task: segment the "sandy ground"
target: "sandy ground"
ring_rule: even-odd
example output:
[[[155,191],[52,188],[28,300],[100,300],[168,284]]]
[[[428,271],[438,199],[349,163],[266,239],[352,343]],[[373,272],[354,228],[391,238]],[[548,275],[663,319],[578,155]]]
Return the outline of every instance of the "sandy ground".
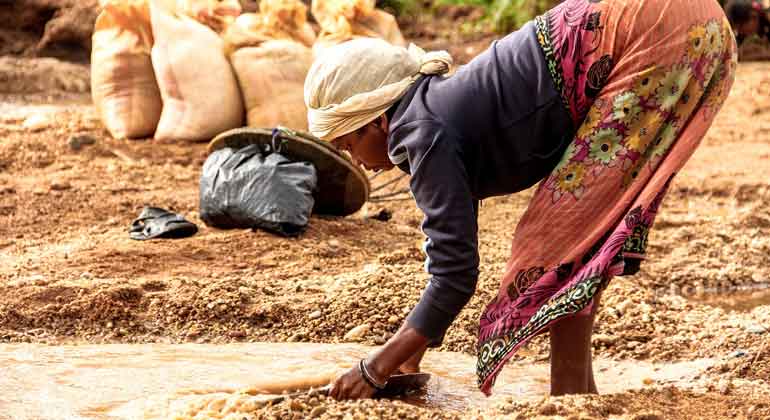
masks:
[[[43,343],[149,343],[266,341],[341,342],[351,328],[367,325],[359,343],[382,344],[398,327],[424,286],[419,212],[410,200],[368,205],[360,214],[346,218],[314,217],[306,234],[294,240],[246,230],[224,231],[204,227],[197,214],[198,179],[205,154],[203,144],[146,141],[126,142],[109,139],[81,86],[87,79],[86,67],[63,66],[66,76],[46,78],[39,66],[27,60],[0,58],[11,87],[23,82],[46,94],[8,94],[0,99],[0,341]],[[393,402],[336,403],[317,397],[290,401],[249,413],[255,418],[351,417],[438,418],[626,418],[635,420],[666,418],[770,418],[770,298],[764,289],[770,285],[770,64],[741,64],[736,86],[701,148],[673,184],[650,238],[650,255],[639,276],[614,279],[604,297],[594,337],[595,354],[605,358],[662,362],[714,358],[720,361],[691,387],[677,388],[654,382],[642,390],[599,396],[550,398],[534,403],[511,402],[492,409],[453,415]],[[526,206],[530,193],[486,200],[480,215],[481,277],[477,294],[451,329],[442,349],[474,354],[476,323],[484,303],[496,292],[516,222]],[[128,238],[127,227],[145,204],[181,211],[202,229],[195,237],[174,241],[135,242]],[[519,354],[509,368],[548,358],[547,337],[538,338]],[[462,48],[470,57],[488,40],[481,39]],[[385,223],[367,217],[385,209],[394,215]]]

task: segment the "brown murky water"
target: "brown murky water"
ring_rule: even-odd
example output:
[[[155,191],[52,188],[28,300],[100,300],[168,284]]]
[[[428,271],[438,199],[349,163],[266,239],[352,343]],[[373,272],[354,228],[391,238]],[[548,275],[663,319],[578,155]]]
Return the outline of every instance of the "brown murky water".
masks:
[[[689,297],[689,299],[697,302],[724,309],[726,311],[745,312],[749,312],[756,307],[770,305],[770,285],[764,285],[728,292],[710,291]]]
[[[203,409],[224,414],[253,409],[254,403],[265,396],[253,397],[237,392],[267,381],[314,377],[350,366],[370,350],[365,346],[301,343],[251,343],[247,344],[217,345],[180,344],[50,346],[29,344],[0,346],[0,419],[143,419],[166,418],[173,414],[186,418]],[[540,397],[548,391],[548,364],[512,364],[500,375],[493,398],[485,398],[475,388],[474,358],[464,354],[439,352],[426,355],[424,367],[433,377],[425,394],[411,397],[409,402],[449,410],[463,410],[469,407],[483,407],[509,397],[525,399]],[[712,364],[710,360],[662,365],[628,361],[620,362],[599,360],[596,365],[601,392],[613,392],[642,387],[651,380],[686,384],[691,377]]]

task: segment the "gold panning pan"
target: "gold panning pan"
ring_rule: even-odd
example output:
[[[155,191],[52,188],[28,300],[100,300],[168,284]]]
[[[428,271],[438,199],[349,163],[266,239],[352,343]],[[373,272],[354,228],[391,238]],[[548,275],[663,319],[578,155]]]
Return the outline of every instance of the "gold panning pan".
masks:
[[[313,212],[317,214],[345,216],[354,213],[360,209],[369,198],[370,184],[363,170],[331,145],[309,134],[280,127],[276,130],[276,138],[280,143],[277,147],[280,153],[293,160],[313,163],[316,169],[318,179],[317,188],[314,194],[315,203]],[[214,138],[208,145],[208,154],[223,148],[239,149],[256,143],[262,147],[274,147],[273,129],[244,127],[227,131]]]

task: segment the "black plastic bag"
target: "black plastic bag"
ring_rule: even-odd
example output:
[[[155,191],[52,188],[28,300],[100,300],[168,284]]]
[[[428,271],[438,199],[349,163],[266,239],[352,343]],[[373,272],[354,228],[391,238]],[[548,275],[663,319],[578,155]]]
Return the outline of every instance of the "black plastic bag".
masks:
[[[317,184],[316,168],[308,162],[293,162],[280,153],[269,150],[261,150],[259,145],[254,144],[238,150],[227,148],[217,150],[208,157],[203,167],[200,183],[200,217],[207,225],[220,228],[260,228],[284,236],[296,236],[302,233],[306,228],[314,205],[313,192]]]

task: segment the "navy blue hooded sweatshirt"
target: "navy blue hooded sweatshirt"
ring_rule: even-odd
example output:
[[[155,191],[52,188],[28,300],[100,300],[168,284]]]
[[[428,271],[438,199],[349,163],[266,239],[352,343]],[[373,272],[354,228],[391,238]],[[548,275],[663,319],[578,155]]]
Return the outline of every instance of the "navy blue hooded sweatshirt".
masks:
[[[427,238],[425,248],[427,255],[426,268],[431,278],[419,302],[407,318],[407,323],[432,340],[433,345],[440,343],[447,329],[475,292],[479,269],[477,222],[479,200],[493,196],[514,193],[529,188],[547,176],[559,161],[574,133],[572,121],[552,80],[532,23],[498,41],[450,77],[426,76],[417,81],[390,111],[388,150],[391,161],[411,176],[410,187],[417,205],[425,214],[422,229]]]

